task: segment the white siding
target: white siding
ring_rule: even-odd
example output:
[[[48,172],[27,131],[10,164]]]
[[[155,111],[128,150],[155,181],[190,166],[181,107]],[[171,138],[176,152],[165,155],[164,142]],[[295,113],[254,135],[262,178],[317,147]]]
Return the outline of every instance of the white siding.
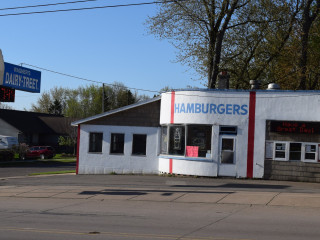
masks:
[[[158,160],[157,156],[158,142],[158,128],[146,127],[107,126],[97,125],[85,125],[81,125],[80,139],[79,168],[79,174],[106,174],[114,172],[121,174],[129,173],[158,174]],[[132,150],[132,138],[133,134],[146,134],[147,136],[146,156],[134,156],[131,154]],[[125,135],[124,154],[117,155],[115,154],[110,154],[110,143],[111,133],[124,133]],[[89,132],[103,132],[103,138],[102,153],[89,153]]]

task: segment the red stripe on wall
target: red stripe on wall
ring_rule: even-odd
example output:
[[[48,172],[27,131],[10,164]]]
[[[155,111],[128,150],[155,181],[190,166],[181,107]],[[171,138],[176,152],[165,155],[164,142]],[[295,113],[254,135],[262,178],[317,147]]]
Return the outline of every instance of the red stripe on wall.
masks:
[[[169,173],[172,174],[173,160],[171,159],[169,159]]]
[[[79,166],[79,155],[80,139],[80,123],[78,126],[77,142],[77,152],[76,167],[76,174],[78,174]]]
[[[247,177],[249,178],[253,178],[253,172],[254,152],[254,144],[255,124],[255,118],[256,98],[256,92],[250,92],[249,110],[249,114],[248,133],[248,140],[247,159]]]
[[[173,124],[174,122],[174,116],[175,100],[175,93],[173,90],[171,93],[171,110],[170,123]],[[169,159],[169,173],[172,174],[173,170],[173,159]]]

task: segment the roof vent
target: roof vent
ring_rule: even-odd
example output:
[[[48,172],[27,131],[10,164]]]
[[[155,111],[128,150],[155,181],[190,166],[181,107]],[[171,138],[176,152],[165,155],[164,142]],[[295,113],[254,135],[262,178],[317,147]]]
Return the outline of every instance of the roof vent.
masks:
[[[268,83],[268,87],[267,90],[280,90],[280,86],[278,84],[274,83],[270,83],[269,85]]]
[[[218,74],[218,89],[229,89],[229,83],[230,75],[225,71],[223,71]]]
[[[254,90],[256,90],[260,89],[260,81],[258,80],[250,80],[251,89]]]

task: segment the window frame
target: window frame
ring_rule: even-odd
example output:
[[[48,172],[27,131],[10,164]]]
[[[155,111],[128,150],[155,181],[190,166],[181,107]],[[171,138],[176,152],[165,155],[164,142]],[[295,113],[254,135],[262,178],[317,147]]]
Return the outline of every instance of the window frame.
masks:
[[[134,156],[147,156],[147,138],[148,140],[147,134],[139,133],[133,133],[132,136],[132,142],[131,155]],[[144,153],[134,153],[134,142],[135,144],[134,137],[139,135],[140,136],[145,136],[145,140]]]
[[[319,143],[307,142],[303,142],[305,143],[302,143],[303,154],[302,158],[303,157],[301,161],[306,162],[315,163],[319,162]],[[315,152],[307,152],[306,149],[306,145],[315,145]],[[313,153],[315,154],[315,158],[314,160],[312,159],[306,159],[305,157],[306,153]]]
[[[112,155],[124,155],[125,145],[125,133],[113,132],[111,132],[110,135],[110,147],[109,154]],[[113,138],[112,136],[114,135],[121,135],[123,136],[122,151],[123,152],[113,152]]]
[[[273,141],[273,151],[272,149],[273,155],[273,160],[278,161],[284,161],[301,162],[318,163],[320,162],[319,157],[319,151],[320,143],[310,142],[300,142],[280,141]],[[291,160],[290,157],[290,144],[292,143],[301,144],[301,148],[300,151],[291,151],[294,152],[300,152],[300,160]],[[276,158],[276,144],[278,143],[285,144],[285,158]],[[314,152],[310,151],[307,151],[306,146],[309,145],[315,145],[315,150]],[[313,153],[315,154],[315,158],[313,159],[307,159],[306,157],[306,153]],[[271,141],[266,141],[269,142]]]
[[[289,142],[279,141],[275,141],[273,147],[273,159],[279,161],[289,161],[289,144],[290,144]],[[276,157],[276,152],[279,151],[286,153],[285,154],[285,158],[282,158]],[[285,150],[277,150],[276,147],[277,144],[285,144]]]
[[[93,154],[98,153],[102,153],[103,145],[103,132],[89,132],[89,140],[88,149],[88,153]],[[92,140],[91,142],[91,139],[93,135],[101,135],[101,144],[98,145],[99,149],[97,150],[91,149],[94,147],[92,147],[93,145],[91,144],[98,144],[95,142],[99,141],[99,138],[93,142]],[[96,148],[95,146],[94,148]],[[98,151],[99,150],[101,151]]]
[[[209,124],[163,124],[165,125],[161,125],[160,148],[160,155],[175,156],[173,157],[181,158],[185,158],[197,160],[200,159],[211,159],[212,155],[212,142],[213,130],[213,126]],[[207,148],[207,153],[206,156],[197,157],[187,156],[187,151],[188,135],[189,127],[197,127],[195,126],[204,127],[210,127],[211,134],[209,138],[210,140],[210,147],[209,151]],[[182,155],[174,154],[170,153],[170,149],[172,137],[170,135],[170,129],[173,127],[180,127],[184,128],[184,137],[183,142],[184,140],[184,152]],[[166,152],[162,151],[164,150],[163,146],[163,142],[164,136],[166,139]],[[164,128],[166,128],[166,131],[163,131]]]

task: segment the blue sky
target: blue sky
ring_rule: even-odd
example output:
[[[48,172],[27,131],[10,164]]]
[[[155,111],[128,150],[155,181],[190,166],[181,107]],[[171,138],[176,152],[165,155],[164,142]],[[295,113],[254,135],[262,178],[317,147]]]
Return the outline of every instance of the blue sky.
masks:
[[[156,13],[157,5],[145,5],[147,6],[124,7],[56,13],[37,14],[16,16],[0,16],[0,26],[1,30],[0,47],[3,53],[4,61],[10,63],[18,65],[25,63],[59,72],[106,83],[121,82],[128,87],[158,91],[165,86],[169,86],[173,88],[184,88],[188,85],[196,87],[202,87],[199,81],[192,80],[198,77],[193,71],[179,63],[175,63],[176,49],[166,41],[160,41],[147,33],[147,28],[144,24],[145,20]],[[41,93],[29,93],[16,90],[16,99],[14,103],[7,103],[16,110],[30,110],[32,103],[36,103],[42,92],[47,91],[56,86],[60,87],[75,88],[88,85],[88,82],[55,74],[41,70],[42,74],[41,85]],[[151,2],[151,0],[98,0],[100,1],[45,8],[32,8],[7,11],[0,11],[0,15],[10,13],[85,7],[110,5],[145,2]],[[22,1],[14,0],[7,1],[1,0],[1,8],[63,2],[67,2],[72,0],[48,0],[36,1],[26,0]],[[150,93],[139,91],[139,94],[154,95]],[[28,66],[22,65],[29,68],[38,69]]]

